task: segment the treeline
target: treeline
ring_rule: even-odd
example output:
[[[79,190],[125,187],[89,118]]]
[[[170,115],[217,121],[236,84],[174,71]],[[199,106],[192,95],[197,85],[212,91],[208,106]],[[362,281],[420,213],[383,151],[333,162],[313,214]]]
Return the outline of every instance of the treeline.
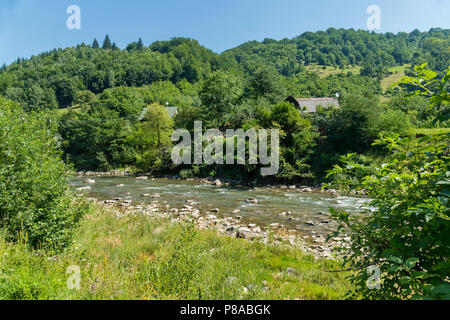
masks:
[[[410,33],[386,34],[371,33],[364,31],[329,29],[325,32],[305,33],[295,38],[278,41],[267,39],[262,42],[249,42],[219,55],[202,46],[195,40],[183,38],[175,38],[169,41],[158,41],[147,47],[141,40],[131,43],[123,50],[117,47],[107,35],[101,47],[96,39],[91,45],[81,44],[74,48],[56,49],[25,60],[19,59],[9,66],[3,66],[0,70],[0,94],[21,103],[27,109],[47,109],[64,108],[73,105],[77,91],[86,90],[98,94],[107,89],[120,86],[138,87],[160,81],[170,81],[175,84],[183,79],[191,83],[199,82],[212,72],[219,70],[228,71],[245,79],[252,75],[260,68],[272,68],[280,75],[290,78],[304,79],[307,66],[314,64],[344,68],[355,65],[362,66],[360,74],[379,79],[388,73],[387,67],[409,63],[420,64],[427,61],[432,69],[442,71],[446,68],[450,57],[450,30],[432,29],[427,32],[414,31]]]
[[[421,64],[427,61],[434,70],[444,71],[450,59],[450,30],[437,28],[432,29],[427,32],[421,32],[415,29],[412,33],[401,32],[397,34],[389,33],[382,34],[369,32],[361,30],[356,31],[352,29],[347,30],[331,28],[325,31],[307,32],[292,39],[285,39],[278,41],[271,39],[266,39],[261,42],[255,41],[248,42],[223,53],[223,56],[231,57],[235,59],[243,71],[250,74],[257,70],[260,65],[269,65],[277,69],[280,74],[287,76],[293,76],[303,71],[305,66],[313,64],[338,67],[343,69],[351,65],[363,66],[362,74],[376,76],[380,70],[385,72],[387,67],[406,64]]]
[[[307,83],[298,79],[284,80],[272,69],[260,69],[246,81],[230,72],[218,70],[207,76],[205,80],[197,84],[181,81],[176,84],[166,81],[140,87],[119,87],[108,89],[96,96],[89,91],[82,91],[77,94],[75,101],[78,107],[70,110],[60,117],[58,122],[62,148],[79,170],[108,170],[127,167],[156,174],[179,174],[183,177],[200,176],[212,176],[249,178],[258,174],[260,167],[251,165],[231,166],[210,165],[175,167],[171,160],[172,142],[170,138],[174,128],[184,128],[193,131],[194,121],[203,121],[203,129],[216,128],[223,130],[227,128],[277,128],[281,131],[280,171],[275,178],[288,181],[302,179],[311,182],[324,176],[325,172],[341,155],[351,151],[363,153],[372,150],[371,143],[381,131],[407,134],[412,125],[408,110],[403,111],[388,103],[381,104],[378,97],[379,85],[375,80],[350,74],[332,76]],[[349,91],[340,98],[341,108],[324,108],[313,114],[301,113],[293,105],[283,102],[289,91],[308,96],[332,94],[337,89],[344,92]],[[180,106],[176,115],[172,120],[163,105],[165,101]],[[417,113],[422,116],[423,109]]]

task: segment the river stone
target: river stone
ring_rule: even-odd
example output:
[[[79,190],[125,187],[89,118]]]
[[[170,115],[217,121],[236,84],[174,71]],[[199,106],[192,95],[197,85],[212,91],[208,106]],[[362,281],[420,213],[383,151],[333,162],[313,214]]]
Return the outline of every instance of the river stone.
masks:
[[[294,268],[288,267],[285,271],[286,273],[291,275],[295,275],[297,272]]]
[[[219,187],[222,186],[222,182],[218,179],[214,181],[213,184],[214,185]]]
[[[91,187],[89,186],[85,187],[81,187],[76,189],[76,191],[86,191],[91,190]]]
[[[95,180],[91,179],[88,179],[84,180],[84,183],[90,184],[94,184],[97,182]]]
[[[307,224],[305,225],[310,226],[315,226],[315,223],[313,221],[309,221],[305,223]]]
[[[241,210],[237,209],[233,211],[233,214],[238,214],[241,212],[239,211]]]
[[[215,208],[210,211],[214,213],[218,213],[221,211],[217,208]]]
[[[258,204],[258,200],[256,199],[247,199],[246,202],[250,204]]]
[[[251,240],[263,237],[259,234],[254,232],[248,228],[244,227],[240,227],[236,235],[237,238],[248,239],[246,240]]]
[[[148,177],[146,176],[139,176],[141,177],[137,177],[136,180],[148,180]]]

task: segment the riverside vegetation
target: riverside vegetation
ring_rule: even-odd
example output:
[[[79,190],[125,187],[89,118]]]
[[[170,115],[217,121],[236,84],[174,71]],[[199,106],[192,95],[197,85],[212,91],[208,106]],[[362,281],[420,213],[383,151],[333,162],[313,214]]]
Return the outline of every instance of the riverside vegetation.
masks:
[[[306,33],[292,40],[252,42],[218,55],[200,46],[196,41],[178,38],[146,47],[139,41],[122,50],[113,45],[108,37],[100,49],[96,40],[93,45],[54,51],[2,67],[0,73],[0,110],[0,298],[7,299],[154,299],[337,298],[405,299],[416,298],[449,299],[449,133],[449,30],[434,29],[424,33],[375,34],[359,31],[330,29],[326,32]],[[72,170],[108,170],[127,167],[134,172],[178,175],[183,178],[201,177],[253,179],[260,168],[254,165],[228,166],[207,165],[176,167],[170,161],[171,131],[178,127],[191,130],[195,120],[202,120],[208,127],[280,129],[280,173],[263,182],[326,183],[343,190],[358,190],[372,197],[376,212],[356,215],[332,211],[341,225],[333,236],[342,231],[350,238],[337,260],[318,260],[297,248],[235,239],[168,219],[101,209],[74,197],[67,183]],[[290,104],[282,102],[287,96],[330,96],[340,92],[340,108],[321,108],[314,114],[301,113]],[[401,68],[407,77],[382,92],[380,83],[389,73],[389,67]],[[81,290],[68,290],[66,283],[68,266],[81,267]],[[375,265],[381,269],[381,290],[369,290],[366,267]],[[315,64],[342,70],[322,77],[312,71]],[[162,104],[180,105],[179,113],[172,119]],[[359,75],[344,69],[360,63]],[[328,273],[342,268],[354,271]]]

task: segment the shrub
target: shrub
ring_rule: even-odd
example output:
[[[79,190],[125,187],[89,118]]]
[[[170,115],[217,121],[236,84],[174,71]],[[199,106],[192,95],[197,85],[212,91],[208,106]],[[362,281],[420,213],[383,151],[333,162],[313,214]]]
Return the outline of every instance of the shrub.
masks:
[[[332,170],[331,175],[360,175],[362,171],[373,172],[360,179],[352,180],[352,184],[358,181],[372,199],[371,205],[376,210],[356,216],[351,216],[345,212],[332,211],[334,216],[340,224],[338,231],[330,236],[335,236],[342,232],[349,234],[351,241],[348,247],[343,249],[344,261],[349,263],[358,270],[352,278],[357,287],[352,294],[374,299],[404,299],[417,298],[450,299],[450,282],[448,277],[450,273],[450,189],[449,134],[445,135],[424,137],[418,140],[402,139],[396,137],[377,140],[376,144],[387,146],[392,154],[390,161],[373,170],[353,162],[352,157],[342,158],[343,166],[337,166]],[[367,272],[368,266],[379,266],[381,285],[379,290],[371,290],[366,284],[372,274]],[[353,184],[354,189],[359,187]]]
[[[66,246],[71,240],[73,228],[82,216],[82,208],[74,205],[68,186],[68,168],[61,159],[61,154],[57,147],[57,142],[53,131],[47,124],[47,120],[44,116],[37,114],[28,116],[17,104],[0,97],[0,227],[6,230],[8,241],[16,241],[20,232],[25,233],[28,237],[27,242],[32,247],[40,247],[57,250]]]

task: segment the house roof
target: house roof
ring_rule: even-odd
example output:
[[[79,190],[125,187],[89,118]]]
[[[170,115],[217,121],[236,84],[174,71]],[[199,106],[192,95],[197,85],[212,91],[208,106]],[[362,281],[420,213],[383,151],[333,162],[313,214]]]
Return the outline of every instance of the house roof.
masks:
[[[168,112],[170,117],[173,118],[178,112],[178,107],[176,106],[172,107],[165,107],[165,108]],[[142,112],[139,118],[140,121],[143,121],[147,113],[147,108],[145,107]]]
[[[285,101],[293,103],[296,107],[301,108],[305,107],[306,108],[306,112],[313,113],[317,111],[317,107],[320,106],[326,107],[331,106],[339,107],[339,102],[337,98],[295,98],[291,96],[289,96]]]

